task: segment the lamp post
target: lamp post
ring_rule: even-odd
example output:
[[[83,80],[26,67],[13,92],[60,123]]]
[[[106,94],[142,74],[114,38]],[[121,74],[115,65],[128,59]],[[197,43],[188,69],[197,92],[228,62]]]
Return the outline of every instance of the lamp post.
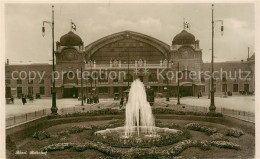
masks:
[[[166,85],[167,83],[166,93],[167,93],[166,97],[166,101],[169,101],[169,87],[168,76],[166,76],[166,83],[167,81]],[[167,73],[169,70],[169,57],[167,60]]]
[[[83,78],[82,73],[83,75],[82,70],[83,72],[82,64],[85,62],[82,62],[81,67],[81,106],[85,105],[83,103]]]
[[[177,78],[178,82],[177,80],[177,86],[178,96],[177,105],[180,105],[180,101],[179,88],[179,63],[178,61],[178,65],[177,70],[178,68]]]
[[[92,77],[92,61],[91,58],[89,62],[90,64],[90,95],[92,95],[92,90],[93,92],[92,88],[93,90],[92,85],[93,80]]]
[[[45,34],[45,29],[44,24],[46,23],[50,25],[52,29],[52,82],[53,86],[52,91],[52,105],[51,110],[53,115],[57,115],[58,107],[57,109],[56,102],[56,98],[55,81],[55,68],[54,57],[55,59],[54,54],[55,54],[54,49],[54,7],[52,4],[52,21],[43,21],[42,34],[43,37]]]
[[[215,112],[216,109],[214,99],[214,79],[213,75],[214,69],[214,28],[215,22],[221,22],[222,24],[221,29],[221,33],[223,36],[223,31],[224,29],[223,24],[223,20],[215,20],[214,22],[214,4],[212,4],[212,23],[211,21],[212,25],[212,52],[211,67],[211,101],[209,109],[211,112]]]
[[[129,75],[130,77],[129,72],[129,50],[128,53],[128,59],[127,57],[128,63],[128,78],[127,76],[128,80],[127,83],[128,81],[128,90],[130,88],[129,81]]]

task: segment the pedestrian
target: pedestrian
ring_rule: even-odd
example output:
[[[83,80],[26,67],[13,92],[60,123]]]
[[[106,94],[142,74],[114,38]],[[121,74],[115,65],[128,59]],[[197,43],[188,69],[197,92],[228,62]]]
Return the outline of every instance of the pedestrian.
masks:
[[[12,96],[11,95],[11,99],[10,99],[12,103],[13,105],[14,103],[14,97]]]
[[[86,96],[84,94],[84,98],[83,96],[84,103],[86,103]]]
[[[97,103],[99,103],[99,96],[97,94]]]
[[[200,93],[198,93],[198,99],[200,97]]]
[[[90,97],[87,97],[87,104],[90,104]]]
[[[97,95],[95,94],[93,98],[95,105],[97,102]]]
[[[90,100],[90,104],[93,104],[93,95],[91,95]]]
[[[124,101],[124,97],[122,96],[121,95],[120,106],[120,110],[123,105]]]
[[[26,102],[26,99],[24,95],[22,98],[22,100],[23,106]]]

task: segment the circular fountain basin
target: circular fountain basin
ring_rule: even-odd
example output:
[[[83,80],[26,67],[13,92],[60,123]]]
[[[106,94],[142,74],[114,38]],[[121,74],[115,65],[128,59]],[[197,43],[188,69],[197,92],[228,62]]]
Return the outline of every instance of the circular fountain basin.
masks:
[[[122,126],[122,127],[111,128],[109,129],[102,130],[95,132],[95,135],[99,136],[103,136],[109,134],[124,134],[125,130],[125,127]],[[178,132],[180,132],[180,130],[173,129],[167,128],[154,127],[156,126],[152,127],[152,128],[154,132],[154,134],[167,133],[174,134]],[[137,126],[134,126],[132,130],[133,130],[133,134],[134,133],[136,132]],[[142,131],[142,128],[146,128],[148,127],[140,126],[139,126]],[[148,137],[152,135],[153,134],[146,134],[147,137],[148,135]]]
[[[147,133],[146,131],[142,131],[142,129],[147,131],[147,127],[142,126],[136,127],[138,126],[134,126],[130,128],[131,132],[127,136],[125,133],[125,127],[119,127],[106,129],[104,130],[96,131],[95,134],[96,135],[98,140],[101,142],[118,147],[151,147],[159,145],[161,145],[161,142],[169,144],[171,144],[175,142],[174,140],[178,138],[183,135],[183,132],[179,130],[167,128],[153,127],[148,127],[153,129],[152,133]],[[139,132],[138,134],[138,130],[139,128]]]
[[[155,138],[160,137],[160,134],[174,134],[182,132],[179,130],[167,128],[153,127],[152,126],[153,133],[151,134],[147,133],[147,134],[142,132],[142,129],[147,129],[147,127],[143,126],[138,126],[140,127],[135,126],[131,128],[133,129],[132,130],[131,134],[134,134],[131,136],[136,136],[137,132],[137,128],[140,128],[140,136],[142,136],[150,138]],[[104,136],[117,134],[122,138],[127,138],[130,136],[126,136],[125,133],[125,127],[115,127],[117,128],[113,128],[102,130],[95,132],[95,135],[100,136]]]

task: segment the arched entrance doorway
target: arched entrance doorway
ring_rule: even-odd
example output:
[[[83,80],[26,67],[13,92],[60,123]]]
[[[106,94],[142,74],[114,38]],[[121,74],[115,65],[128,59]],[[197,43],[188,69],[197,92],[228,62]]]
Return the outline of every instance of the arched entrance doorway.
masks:
[[[73,77],[73,72],[69,72],[63,75],[63,98],[77,98],[78,96],[78,91],[77,84],[78,86],[78,81],[76,76]]]

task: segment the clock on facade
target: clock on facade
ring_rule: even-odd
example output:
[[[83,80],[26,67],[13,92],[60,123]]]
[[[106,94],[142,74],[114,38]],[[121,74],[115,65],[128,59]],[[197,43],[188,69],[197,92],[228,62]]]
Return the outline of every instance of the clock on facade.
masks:
[[[74,49],[66,49],[65,51],[64,49],[63,56],[63,60],[67,60],[71,61],[72,60],[76,60],[77,58],[77,56]]]
[[[186,48],[181,48],[180,51],[179,51],[182,56],[182,58],[186,59],[189,58],[194,58],[193,51],[191,48],[185,47]]]

